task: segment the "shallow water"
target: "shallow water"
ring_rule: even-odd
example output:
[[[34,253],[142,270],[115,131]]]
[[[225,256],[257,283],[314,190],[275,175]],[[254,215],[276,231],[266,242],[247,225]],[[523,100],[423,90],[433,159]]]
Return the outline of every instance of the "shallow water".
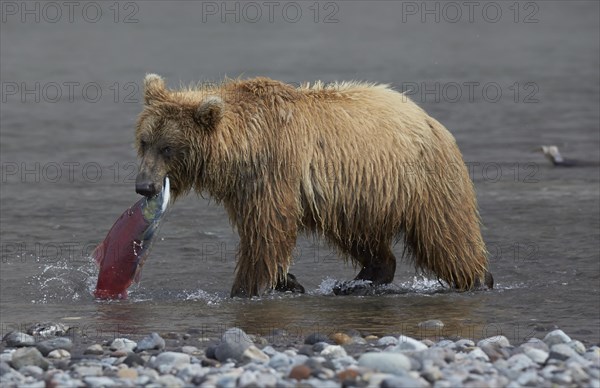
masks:
[[[0,230],[2,245],[0,311],[1,334],[37,321],[60,320],[78,326],[88,337],[197,328],[210,337],[233,325],[265,336],[278,327],[300,335],[316,331],[330,333],[351,328],[376,334],[401,333],[417,336],[457,336],[478,338],[501,334],[516,342],[558,327],[586,342],[600,343],[600,249],[599,23],[597,2],[535,2],[537,23],[516,23],[508,3],[497,3],[504,15],[494,24],[475,14],[473,22],[421,21],[419,16],[402,14],[402,2],[338,2],[335,16],[339,23],[323,23],[325,13],[336,9],[322,9],[316,24],[308,3],[299,3],[305,15],[295,24],[275,15],[274,21],[220,23],[220,17],[202,14],[200,3],[171,8],[164,2],[134,2],[138,9],[121,9],[119,21],[134,10],[137,23],[116,22],[107,4],[98,23],[89,23],[76,14],[73,24],[66,20],[21,23],[19,17],[7,16],[0,35],[0,69],[3,86],[0,143],[2,170]],[[414,100],[453,131],[468,164],[476,187],[496,289],[489,292],[453,293],[435,281],[419,277],[406,259],[399,264],[394,283],[378,295],[337,297],[330,294],[334,281],[353,278],[357,270],[338,259],[333,251],[311,238],[300,238],[292,271],[307,289],[307,295],[271,295],[251,300],[229,299],[237,240],[223,209],[209,200],[192,195],[175,204],[164,221],[139,285],[132,288],[128,301],[98,302],[91,297],[97,271],[88,255],[123,211],[137,200],[133,185],[136,161],[132,145],[134,120],[141,108],[139,86],[146,71],[160,73],[172,87],[200,80],[219,80],[225,75],[264,75],[290,82],[357,79],[389,83],[399,90],[409,90]],[[531,148],[543,144],[557,144],[565,156],[589,162],[587,167],[554,168]],[[416,324],[427,319],[441,319],[446,325],[443,331],[422,333]],[[534,10],[521,5],[520,21]],[[57,83],[63,97],[54,103]],[[400,257],[403,248],[400,243],[393,250]],[[473,85],[473,98],[468,97],[469,85]],[[496,102],[495,87],[503,94]],[[67,82],[75,82],[71,96]]]

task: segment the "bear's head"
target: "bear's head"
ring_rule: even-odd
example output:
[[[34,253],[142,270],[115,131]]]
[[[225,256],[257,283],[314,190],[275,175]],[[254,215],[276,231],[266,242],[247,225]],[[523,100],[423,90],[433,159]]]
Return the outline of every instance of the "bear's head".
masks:
[[[219,124],[223,115],[223,101],[219,96],[197,92],[173,91],[166,89],[163,78],[154,74],[148,74],[144,80],[144,108],[138,119],[135,142],[140,163],[139,173],[136,178],[136,192],[147,197],[151,197],[159,193],[162,189],[165,176],[170,178],[171,195],[175,198],[193,188],[202,169],[206,140]]]

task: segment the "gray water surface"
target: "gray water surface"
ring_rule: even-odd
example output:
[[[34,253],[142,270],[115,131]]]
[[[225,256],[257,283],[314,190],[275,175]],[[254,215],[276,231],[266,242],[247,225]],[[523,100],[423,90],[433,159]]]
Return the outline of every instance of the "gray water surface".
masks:
[[[496,23],[485,19],[478,8],[471,23],[466,13],[455,23],[403,13],[402,2],[341,2],[321,3],[317,23],[310,2],[295,2],[304,12],[296,23],[276,12],[272,23],[266,18],[251,23],[254,14],[241,15],[239,22],[203,12],[202,3],[136,1],[130,9],[122,4],[117,19],[107,3],[96,3],[103,11],[101,19],[92,24],[76,12],[72,24],[64,15],[57,22],[41,21],[3,14],[0,36],[0,69],[2,88],[0,147],[2,167],[0,234],[2,242],[0,321],[2,333],[33,322],[59,320],[79,326],[87,335],[141,333],[199,328],[213,334],[226,327],[239,326],[249,332],[266,334],[278,327],[299,334],[356,329],[376,334],[401,333],[417,336],[459,336],[479,339],[502,333],[514,342],[541,335],[556,327],[585,342],[600,343],[600,225],[599,4],[592,1],[558,2],[521,2],[517,22],[508,2],[494,2],[504,12]],[[306,295],[271,295],[251,300],[229,299],[238,240],[221,206],[193,194],[174,204],[163,223],[153,251],[144,268],[141,284],[131,288],[129,301],[96,302],[91,295],[98,271],[87,256],[122,212],[139,198],[134,191],[136,160],[132,144],[135,119],[141,109],[140,84],[147,71],[164,75],[170,87],[233,76],[267,76],[288,82],[358,80],[388,83],[398,90],[409,92],[413,99],[454,133],[475,182],[496,289],[488,292],[455,293],[416,273],[409,261],[400,262],[393,284],[377,296],[332,296],[333,282],[352,278],[358,271],[338,258],[330,248],[306,236],[299,240],[292,271],[308,290]],[[583,167],[556,169],[531,149],[542,144],[557,144],[565,156],[589,162]],[[427,319],[441,319],[446,325],[443,333],[421,333],[416,324]],[[393,251],[400,257],[404,246],[398,244]],[[322,22],[332,13],[336,23]],[[127,15],[138,22],[123,23]]]

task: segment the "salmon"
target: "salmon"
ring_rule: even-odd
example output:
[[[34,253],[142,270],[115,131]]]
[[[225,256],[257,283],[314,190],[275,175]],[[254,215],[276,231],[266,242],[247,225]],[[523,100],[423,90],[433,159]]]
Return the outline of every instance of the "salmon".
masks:
[[[141,277],[141,270],[148,256],[161,219],[165,213],[169,200],[169,180],[166,176],[162,192],[151,198],[142,198],[122,214],[111,228],[103,242],[95,249],[92,255],[99,267],[99,273],[94,296],[100,299],[126,299],[129,286],[134,282],[138,283]]]

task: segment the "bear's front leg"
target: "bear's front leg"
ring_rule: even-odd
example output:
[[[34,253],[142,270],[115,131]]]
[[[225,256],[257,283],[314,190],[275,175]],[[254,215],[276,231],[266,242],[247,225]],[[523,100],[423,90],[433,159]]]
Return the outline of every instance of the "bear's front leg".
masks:
[[[235,279],[231,291],[231,297],[246,297],[258,296],[270,289],[305,290],[296,280],[294,276],[287,273],[291,260],[291,255],[296,243],[297,233],[297,219],[294,213],[287,211],[285,206],[276,206],[272,200],[262,200],[260,201],[253,201],[253,205],[247,213],[242,212],[243,216],[238,218],[237,228],[240,235],[240,245],[238,253]]]

